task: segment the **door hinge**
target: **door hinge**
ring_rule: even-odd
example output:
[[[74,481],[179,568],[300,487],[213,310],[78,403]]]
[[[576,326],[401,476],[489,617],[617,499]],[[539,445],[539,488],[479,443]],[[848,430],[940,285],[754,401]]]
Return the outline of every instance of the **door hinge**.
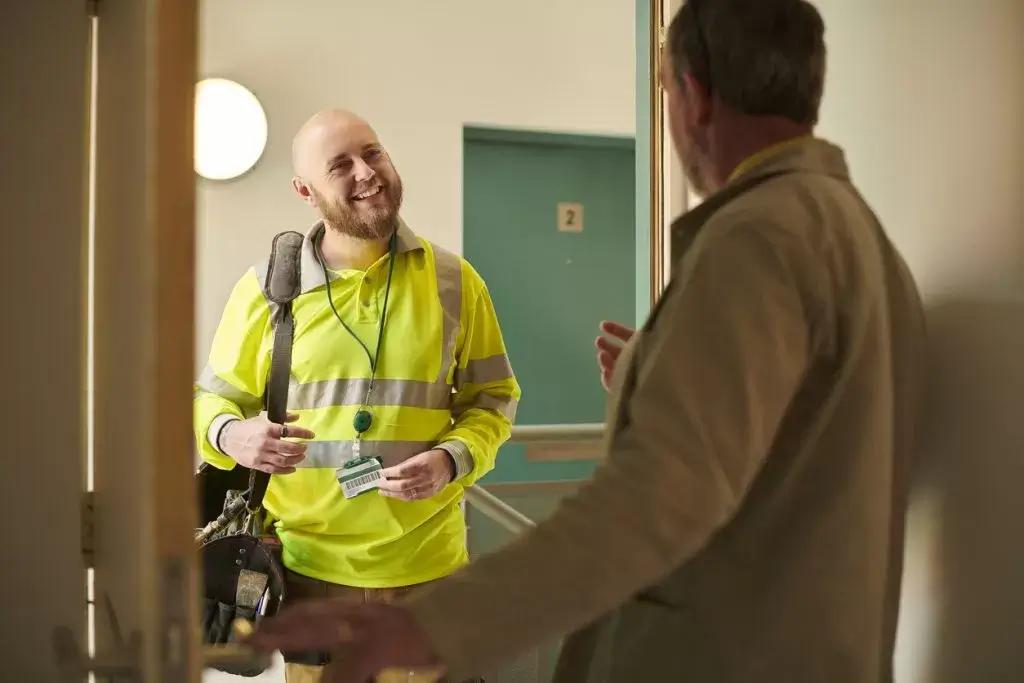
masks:
[[[81,549],[85,567],[90,569],[95,567],[95,516],[94,491],[83,491],[81,510]]]

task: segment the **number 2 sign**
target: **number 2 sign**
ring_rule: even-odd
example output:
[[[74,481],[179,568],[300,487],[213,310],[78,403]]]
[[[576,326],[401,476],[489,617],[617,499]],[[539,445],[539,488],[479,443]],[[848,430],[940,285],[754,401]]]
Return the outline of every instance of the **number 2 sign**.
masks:
[[[578,203],[561,202],[557,204],[557,229],[561,232],[583,232],[584,209],[582,204]]]

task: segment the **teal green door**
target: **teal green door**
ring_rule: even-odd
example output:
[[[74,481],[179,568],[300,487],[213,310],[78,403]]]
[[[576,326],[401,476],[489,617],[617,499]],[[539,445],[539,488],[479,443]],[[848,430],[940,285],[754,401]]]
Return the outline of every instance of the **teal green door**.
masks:
[[[593,343],[599,321],[608,318],[630,323],[636,318],[635,160],[633,139],[474,128],[466,128],[464,142],[464,255],[483,276],[493,298],[514,369],[524,391],[516,424],[546,424],[603,422],[605,395],[596,370]],[[590,476],[594,461],[529,462],[523,446],[512,443],[502,449],[496,469],[482,483],[564,480]]]

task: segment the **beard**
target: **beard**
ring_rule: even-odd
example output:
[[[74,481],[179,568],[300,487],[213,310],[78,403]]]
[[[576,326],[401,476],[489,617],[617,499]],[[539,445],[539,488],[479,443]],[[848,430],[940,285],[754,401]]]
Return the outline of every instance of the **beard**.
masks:
[[[356,200],[341,197],[332,202],[314,189],[309,188],[315,198],[326,227],[355,238],[367,240],[380,240],[390,236],[396,228],[398,214],[402,203],[403,189],[401,180],[396,174],[393,181],[383,185],[381,192],[385,197],[381,205],[372,207],[369,211],[360,211],[355,205]]]

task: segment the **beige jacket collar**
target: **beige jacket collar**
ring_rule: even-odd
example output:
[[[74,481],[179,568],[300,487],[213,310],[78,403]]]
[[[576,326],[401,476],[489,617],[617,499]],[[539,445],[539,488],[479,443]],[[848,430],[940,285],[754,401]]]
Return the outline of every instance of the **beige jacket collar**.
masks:
[[[671,226],[671,251],[673,263],[675,265],[692,243],[701,227],[721,208],[754,187],[774,177],[792,173],[807,173],[824,175],[848,182],[850,178],[844,152],[837,146],[822,139],[812,137],[794,144],[784,146],[737,176],[719,191],[711,195],[696,207],[674,220]]]

